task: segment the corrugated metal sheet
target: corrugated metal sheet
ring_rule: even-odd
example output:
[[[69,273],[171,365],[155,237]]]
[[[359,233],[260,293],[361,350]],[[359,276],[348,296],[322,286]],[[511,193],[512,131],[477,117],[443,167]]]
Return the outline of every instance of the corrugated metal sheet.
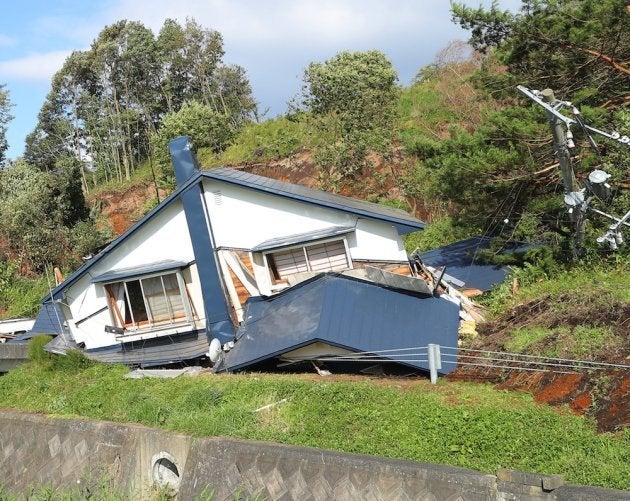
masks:
[[[89,357],[102,362],[117,363],[147,367],[189,360],[203,356],[210,349],[206,334],[204,330],[183,334],[155,338],[148,340],[127,343],[104,348],[85,350],[85,354]]]
[[[245,187],[267,192],[293,199],[340,210],[369,218],[387,221],[393,223],[401,234],[416,231],[425,227],[425,223],[421,221],[402,210],[351,198],[299,185],[283,182],[238,170],[221,167],[201,172],[204,177],[239,185]]]
[[[478,251],[489,247],[491,238],[484,237],[474,237],[422,253],[418,255],[424,264],[434,267],[446,267],[446,273],[464,282],[464,287],[479,289],[485,291],[489,290],[495,285],[504,281],[509,270],[506,266],[480,262]]]
[[[352,227],[335,226],[311,232],[297,234],[270,239],[263,242],[250,249],[254,252],[261,252],[266,250],[277,249],[298,244],[302,244],[322,239],[349,233],[356,229]]]
[[[63,330],[63,323],[65,319],[59,303],[55,302],[46,302],[41,305],[40,311],[31,330],[15,338],[12,342],[26,341],[36,335],[41,334],[56,336],[60,334]]]
[[[170,260],[165,260],[162,261],[144,265],[115,270],[112,270],[108,272],[92,278],[90,283],[99,283],[115,281],[123,279],[127,279],[143,275],[184,268],[190,264],[185,262]]]
[[[333,273],[322,274],[267,299],[250,300],[247,304],[244,323],[237,333],[237,341],[233,349],[227,353],[224,362],[224,369],[230,371],[240,370],[315,342],[321,342],[358,352],[379,352],[383,350],[393,350],[382,354],[383,359],[400,360],[400,355],[407,355],[408,351],[395,351],[437,343],[447,346],[456,347],[459,321],[459,309],[457,305],[438,297],[423,298],[408,292],[382,287],[377,284]],[[428,363],[411,360],[407,356],[403,356],[405,366],[428,370]],[[443,372],[449,372],[455,366],[447,365]]]

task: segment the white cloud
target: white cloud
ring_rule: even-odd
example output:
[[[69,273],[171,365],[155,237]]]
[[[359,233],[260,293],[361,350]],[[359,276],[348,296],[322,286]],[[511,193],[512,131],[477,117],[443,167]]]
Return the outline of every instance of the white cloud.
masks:
[[[5,79],[10,80],[28,82],[50,82],[52,77],[63,65],[70,52],[65,50],[45,53],[35,53],[13,60],[0,61],[0,73]]]

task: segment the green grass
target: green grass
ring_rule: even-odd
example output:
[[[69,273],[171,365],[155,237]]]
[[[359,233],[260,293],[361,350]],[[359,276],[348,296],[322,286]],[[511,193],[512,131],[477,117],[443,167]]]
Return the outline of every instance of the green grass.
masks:
[[[49,292],[49,286],[54,287],[54,283],[48,282],[45,276],[33,277],[26,277],[19,274],[15,263],[6,263],[0,260],[0,319],[5,319],[35,316],[39,310],[39,301]]]
[[[511,352],[523,353],[533,344],[545,339],[553,335],[553,330],[537,326],[527,327],[513,330],[509,334],[510,339],[505,344],[507,350]]]
[[[285,118],[277,118],[258,123],[249,123],[241,130],[231,145],[219,155],[214,155],[207,151],[199,151],[199,157],[200,163],[204,168],[225,165],[240,165],[255,162],[264,162],[288,157],[303,147],[308,147],[310,143],[310,137],[304,122],[291,121]]]
[[[183,377],[172,380],[154,379],[123,379],[128,368],[85,362],[77,358],[62,364],[54,362],[30,363],[0,378],[0,407],[65,416],[139,423],[200,436],[228,436],[455,465],[491,473],[502,467],[549,473],[562,473],[569,482],[626,489],[630,488],[630,434],[596,434],[592,421],[534,403],[530,395],[495,391],[486,385],[440,381],[435,387],[422,380],[402,387],[374,382],[351,382],[278,375],[249,374],[241,375],[210,375],[194,378]],[[254,413],[258,408],[284,399],[288,402]]]
[[[528,276],[528,269],[518,270],[515,275],[519,280],[519,290],[515,295],[511,291],[511,281],[509,280],[496,289],[484,299],[484,304],[489,307],[492,314],[497,315],[515,306],[544,296],[557,297],[567,293],[573,294],[576,298],[591,296],[596,300],[604,302],[612,300],[626,303],[630,302],[630,267],[628,263],[622,261],[615,266],[601,267],[596,267],[589,265],[582,267],[576,267],[567,271],[561,271],[551,276]]]

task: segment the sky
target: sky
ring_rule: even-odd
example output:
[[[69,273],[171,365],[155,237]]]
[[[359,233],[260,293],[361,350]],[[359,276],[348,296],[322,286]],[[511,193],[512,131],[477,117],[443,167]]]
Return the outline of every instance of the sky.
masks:
[[[193,18],[204,27],[220,31],[224,40],[224,63],[242,65],[247,72],[260,111],[266,111],[266,119],[285,113],[287,102],[299,93],[304,70],[310,62],[323,62],[341,51],[381,50],[390,59],[398,72],[400,85],[409,85],[418,70],[433,61],[437,53],[453,40],[467,40],[468,34],[451,21],[449,0],[85,0],[0,0],[0,84],[5,84],[14,106],[10,112],[16,117],[8,125],[9,159],[23,155],[25,137],[35,128],[38,113],[49,91],[52,77],[73,50],[86,50],[104,27],[122,19],[140,22],[157,33],[167,18],[177,19],[182,25],[187,17]],[[514,10],[520,5],[520,0],[500,0],[499,7]],[[491,0],[464,0],[470,6],[489,5]]]

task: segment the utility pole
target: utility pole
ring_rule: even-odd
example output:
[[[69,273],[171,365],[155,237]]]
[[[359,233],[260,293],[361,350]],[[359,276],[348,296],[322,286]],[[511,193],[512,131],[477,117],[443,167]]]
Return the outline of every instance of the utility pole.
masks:
[[[555,152],[559,162],[564,186],[564,197],[565,203],[569,208],[570,219],[576,224],[576,235],[575,240],[577,249],[582,246],[585,231],[584,196],[578,185],[571,162],[569,147],[569,140],[572,144],[572,138],[567,133],[569,130],[566,122],[560,119],[557,115],[548,110],[547,113],[552,132]],[[548,88],[541,92],[543,101],[553,107],[556,102],[553,90]]]
[[[565,194],[579,191],[576,178],[573,171],[568,146],[567,128],[565,123],[552,113],[547,111],[548,120],[551,126],[553,136],[554,148],[557,157],[559,161],[563,180]],[[542,91],[542,96],[543,100],[553,106],[556,100],[552,89],[547,88]]]
[[[595,198],[606,201],[611,195],[610,187],[607,182],[610,177],[606,172],[598,169],[591,172],[585,184],[585,189],[580,189],[572,167],[569,149],[574,147],[571,126],[577,123],[584,132],[593,148],[597,150],[597,146],[592,138],[591,133],[597,134],[626,146],[630,146],[630,137],[615,131],[609,133],[587,125],[580,116],[579,110],[569,102],[556,100],[552,89],[546,89],[542,92],[518,85],[517,89],[546,110],[554,141],[554,151],[558,158],[562,174],[564,187],[564,202],[568,210],[569,215],[576,228],[575,242],[577,251],[583,243],[587,214],[589,210],[614,221],[604,235],[596,240],[600,244],[615,252],[623,242],[621,231],[622,226],[630,226],[630,210],[620,219],[588,205]],[[564,106],[571,109],[575,119],[569,118],[559,112]]]

